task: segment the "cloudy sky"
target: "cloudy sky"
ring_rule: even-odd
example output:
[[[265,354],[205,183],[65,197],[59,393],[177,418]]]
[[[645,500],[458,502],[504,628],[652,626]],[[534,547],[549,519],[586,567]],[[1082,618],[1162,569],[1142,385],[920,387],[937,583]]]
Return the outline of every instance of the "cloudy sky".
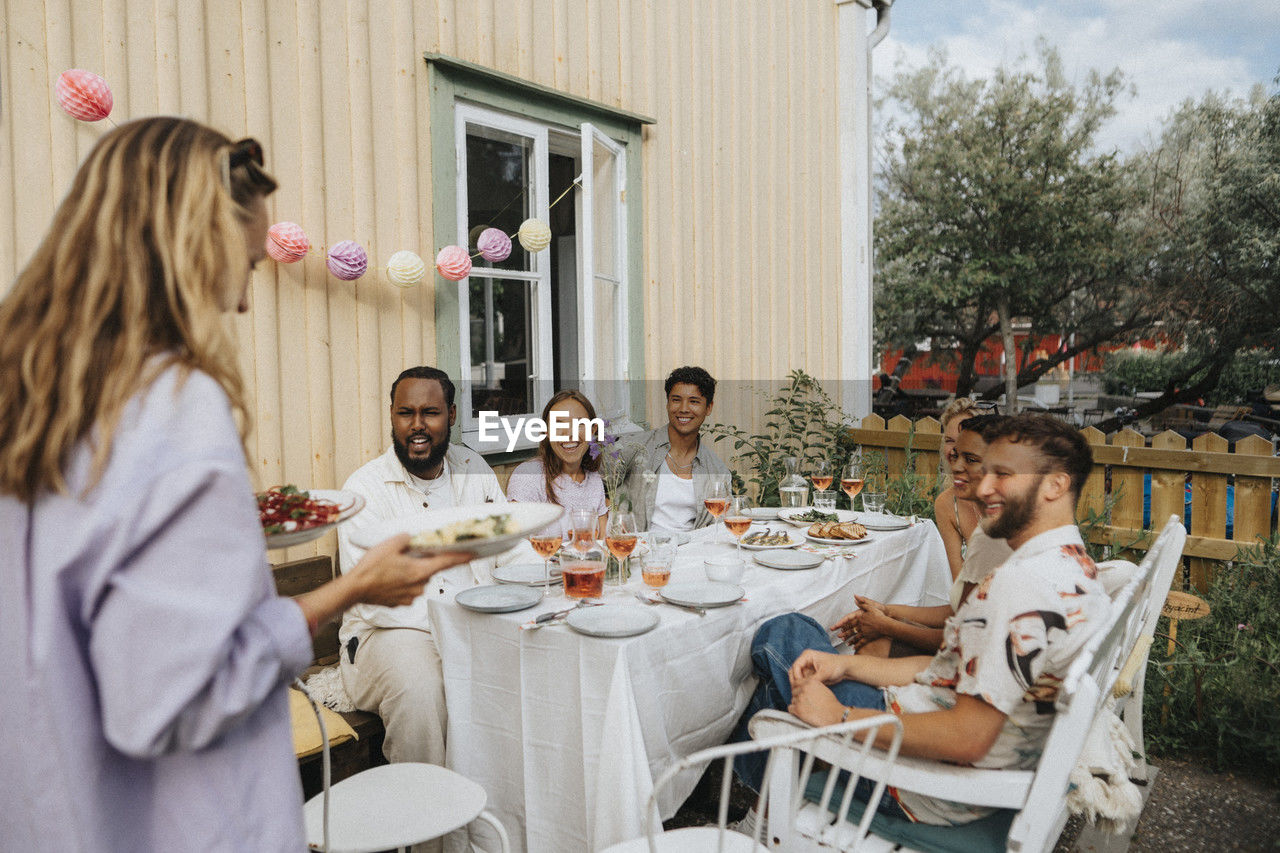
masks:
[[[1090,68],[1104,72],[1119,67],[1138,93],[1119,102],[1119,113],[1099,137],[1100,148],[1117,147],[1127,152],[1153,139],[1167,114],[1187,98],[1197,99],[1207,90],[1245,95],[1254,84],[1265,84],[1270,91],[1280,67],[1280,0],[956,0],[896,0],[892,9],[890,34],[873,55],[877,78],[890,74],[897,65],[916,67],[925,63],[930,46],[945,48],[949,61],[972,77],[985,76],[1001,63],[1013,63],[1022,54],[1034,56],[1035,40],[1041,35],[1060,51],[1067,73],[1081,82]]]

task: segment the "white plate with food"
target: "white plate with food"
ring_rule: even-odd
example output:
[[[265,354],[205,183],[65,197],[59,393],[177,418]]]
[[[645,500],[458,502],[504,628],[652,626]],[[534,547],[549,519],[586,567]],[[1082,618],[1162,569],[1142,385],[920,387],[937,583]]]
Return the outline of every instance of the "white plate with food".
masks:
[[[730,605],[739,601],[746,593],[740,585],[714,581],[690,581],[684,582],[670,583],[658,591],[659,596],[670,603],[690,607],[714,608]]]
[[[865,526],[868,530],[885,531],[894,531],[908,528],[912,525],[909,519],[886,513],[862,512],[858,514],[857,521]]]
[[[757,553],[754,558],[757,563],[766,567],[781,570],[806,570],[816,568],[825,561],[825,557],[808,551],[790,550],[773,550]]]
[[[798,527],[807,528],[813,524],[827,521],[842,522],[854,520],[857,514],[850,510],[839,509],[828,512],[821,512],[812,508],[800,508],[796,509],[787,509],[779,511],[778,518]]]
[[[534,606],[543,600],[541,591],[531,587],[507,584],[498,584],[466,588],[455,596],[455,602],[460,606],[476,612],[487,613],[502,613],[520,611]]]
[[[291,547],[315,540],[339,523],[352,517],[365,507],[365,498],[351,491],[315,489],[302,490],[292,486],[276,486],[257,494],[260,520],[269,550]]]
[[[824,545],[862,545],[874,540],[871,534],[867,532],[865,527],[855,522],[845,522],[837,524],[833,523],[816,524],[811,526],[806,532],[806,538],[812,542]]]
[[[518,563],[509,565],[495,567],[492,573],[494,580],[500,583],[515,584],[531,586],[539,586],[544,583],[546,574],[543,563]],[[552,565],[550,569],[550,584],[558,584],[562,582],[562,573],[558,566]]]
[[[742,549],[746,550],[759,551],[776,549],[797,548],[801,543],[798,539],[793,539],[786,530],[766,530],[749,532],[741,540]]]
[[[391,537],[404,533],[411,534],[409,551],[423,556],[449,551],[471,552],[478,557],[492,556],[512,548],[519,540],[556,521],[563,513],[563,507],[544,503],[518,502],[502,504],[489,503],[422,511],[416,514],[389,518],[370,524],[352,535],[352,542],[359,547],[370,548]]]
[[[585,635],[604,638],[622,638],[642,634],[656,627],[660,621],[660,615],[652,609],[638,607],[631,605],[605,604],[598,606],[573,610],[568,615],[566,621],[570,628]]]

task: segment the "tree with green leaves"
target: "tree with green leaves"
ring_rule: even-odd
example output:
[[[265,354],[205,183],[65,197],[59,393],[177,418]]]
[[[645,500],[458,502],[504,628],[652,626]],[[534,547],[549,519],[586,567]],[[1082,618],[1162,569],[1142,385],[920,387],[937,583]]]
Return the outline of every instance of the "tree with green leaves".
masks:
[[[1007,399],[1016,401],[1016,389],[1075,355],[1147,330],[1162,310],[1134,284],[1142,279],[1154,231],[1140,212],[1140,193],[1116,154],[1095,152],[1095,135],[1126,88],[1120,74],[1090,72],[1081,86],[1067,80],[1056,52],[1041,45],[1038,68],[1001,68],[988,80],[968,80],[937,54],[926,67],[897,76],[887,93],[899,106],[903,119],[889,129],[881,181],[876,232],[877,273],[876,326],[880,342],[911,349],[916,341],[931,337],[935,353],[955,353],[959,395],[969,393],[976,381],[975,361],[985,341],[999,333],[1004,345]],[[1073,335],[1071,345],[1033,362],[1024,351],[1021,371],[1012,333],[1015,317],[1030,321],[1027,349],[1044,334]]]

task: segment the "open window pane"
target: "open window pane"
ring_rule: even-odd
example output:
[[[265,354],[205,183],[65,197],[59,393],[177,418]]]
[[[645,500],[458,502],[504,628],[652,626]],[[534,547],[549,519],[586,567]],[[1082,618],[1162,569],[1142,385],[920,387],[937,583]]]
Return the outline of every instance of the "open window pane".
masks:
[[[619,189],[617,183],[617,158],[611,150],[602,145],[593,133],[592,144],[592,196],[594,220],[593,241],[595,274],[612,277],[615,281],[619,278],[617,237]]]
[[[495,411],[502,415],[528,414],[535,410],[532,375],[535,307],[531,283],[523,280],[490,278],[472,275],[469,281],[470,335],[470,380],[472,412]]]
[[[521,223],[533,214],[532,159],[534,140],[526,136],[468,122],[466,139],[467,211],[467,227],[469,250],[473,255],[478,251],[476,242],[485,228],[494,227],[513,237],[512,252],[506,260],[495,262],[475,257],[475,266],[526,271],[532,270],[530,254],[514,238]]]

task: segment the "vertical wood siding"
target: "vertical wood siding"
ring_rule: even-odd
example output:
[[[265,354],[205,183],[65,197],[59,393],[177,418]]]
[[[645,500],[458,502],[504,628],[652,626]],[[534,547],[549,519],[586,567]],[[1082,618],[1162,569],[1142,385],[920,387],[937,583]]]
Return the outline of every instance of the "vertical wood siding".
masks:
[[[262,141],[281,188],[270,201],[273,221],[298,221],[312,238],[313,252],[297,265],[266,264],[253,276],[251,313],[234,319],[256,424],[249,448],[261,485],[287,481],[332,488],[385,447],[388,431],[386,396],[390,382],[403,367],[435,360],[434,276],[407,292],[387,284],[384,266],[391,253],[406,247],[432,262],[429,97],[423,52],[435,51],[656,119],[643,135],[644,279],[644,372],[657,381],[678,363],[701,363],[719,378],[776,386],[791,367],[838,380],[838,217],[835,111],[836,6],[832,0],[792,0],[785,5],[729,0],[264,0],[3,0],[0,124],[0,294],[31,254],[83,156],[109,125],[77,123],[58,109],[52,88],[60,71],[78,66],[101,73],[113,87],[116,122],[157,113],[177,113]],[[356,240],[370,252],[370,272],[354,283],[338,281],[324,267],[326,248],[344,238]],[[719,419],[749,422],[762,408],[734,385],[716,401]],[[289,557],[333,549],[331,540],[289,553]],[[653,393],[649,416],[661,421],[660,393]]]

